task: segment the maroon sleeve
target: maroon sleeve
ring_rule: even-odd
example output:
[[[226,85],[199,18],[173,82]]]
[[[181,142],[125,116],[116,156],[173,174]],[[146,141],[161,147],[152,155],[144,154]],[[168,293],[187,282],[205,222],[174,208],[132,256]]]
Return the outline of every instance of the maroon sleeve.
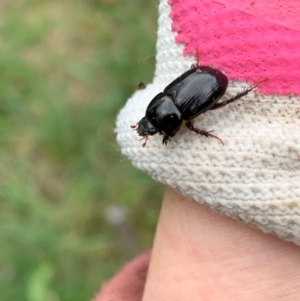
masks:
[[[92,301],[140,301],[142,298],[147,272],[151,254],[151,250],[137,257],[125,265],[112,279],[105,283],[100,291]]]

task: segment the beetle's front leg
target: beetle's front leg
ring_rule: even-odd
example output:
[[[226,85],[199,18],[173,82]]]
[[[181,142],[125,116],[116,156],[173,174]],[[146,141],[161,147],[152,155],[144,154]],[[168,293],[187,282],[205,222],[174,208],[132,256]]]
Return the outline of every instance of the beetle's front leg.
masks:
[[[174,137],[174,135],[170,135],[164,134],[162,142],[164,145],[168,145],[166,144],[172,139],[170,138]]]
[[[198,129],[194,127],[193,122],[189,121],[187,121],[186,124],[187,128],[196,133],[202,135],[206,137],[212,137],[217,139],[224,145],[223,141],[218,137],[214,135],[211,134],[211,132],[203,130]]]
[[[145,147],[147,143],[148,139],[148,135],[140,135],[143,137],[139,140],[146,140],[142,143],[142,147]]]

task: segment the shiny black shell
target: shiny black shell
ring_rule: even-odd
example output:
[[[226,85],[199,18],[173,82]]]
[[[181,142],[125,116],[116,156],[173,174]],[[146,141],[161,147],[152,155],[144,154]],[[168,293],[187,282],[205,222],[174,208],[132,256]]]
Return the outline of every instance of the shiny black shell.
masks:
[[[170,139],[178,132],[184,121],[189,129],[199,134],[207,136],[214,136],[206,131],[195,129],[190,120],[203,113],[220,105],[216,104],[226,91],[228,84],[228,78],[220,71],[208,66],[200,66],[198,65],[187,71],[173,81],[160,93],[155,96],[151,101],[148,106],[144,117],[139,121],[137,125],[131,127],[136,129],[138,134],[145,139],[143,146],[145,146],[149,135],[151,136],[157,133],[163,135],[163,144],[167,144]]]
[[[240,99],[252,91],[268,78],[264,79],[255,85],[249,88],[245,88],[240,92],[230,98],[220,102],[219,101],[226,91],[228,84],[228,78],[220,71],[208,66],[202,66],[198,65],[192,67],[172,82],[160,93],[153,98],[147,107],[145,115],[137,124],[132,126],[144,140],[143,147],[145,147],[149,136],[154,135],[158,133],[163,135],[162,143],[167,144],[170,140],[178,132],[184,121],[187,128],[197,134],[207,137],[212,137],[217,139],[223,144],[222,140],[208,131],[195,128],[192,119],[209,110],[213,110],[221,108]]]
[[[210,109],[224,94],[228,85],[228,78],[220,71],[208,66],[198,66],[191,69],[184,73],[172,82],[164,89],[164,93],[170,97],[182,115],[182,120],[187,120],[192,119]]]

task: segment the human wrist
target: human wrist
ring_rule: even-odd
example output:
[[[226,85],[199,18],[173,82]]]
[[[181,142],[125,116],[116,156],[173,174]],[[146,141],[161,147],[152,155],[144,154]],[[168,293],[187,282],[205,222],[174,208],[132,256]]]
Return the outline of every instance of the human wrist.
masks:
[[[259,300],[298,300],[300,296],[298,267],[300,263],[300,252],[297,246],[251,228],[237,221],[215,213],[204,207],[194,203],[167,187],[165,194],[151,259],[144,295],[143,301],[154,300],[190,300],[201,299],[218,301],[225,300],[238,301]]]

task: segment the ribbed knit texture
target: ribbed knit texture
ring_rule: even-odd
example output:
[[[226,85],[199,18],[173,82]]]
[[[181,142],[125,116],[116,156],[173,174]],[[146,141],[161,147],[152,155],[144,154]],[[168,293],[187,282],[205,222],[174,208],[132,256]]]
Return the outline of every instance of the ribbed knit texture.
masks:
[[[183,57],[183,46],[175,43],[176,32],[171,31],[172,20],[169,16],[171,9],[167,1],[161,0],[159,7],[159,20],[157,48],[157,63],[153,83],[143,90],[136,91],[118,115],[116,129],[118,142],[124,155],[129,158],[136,167],[146,172],[154,179],[168,185],[187,197],[216,211],[242,221],[267,233],[272,233],[281,238],[300,245],[300,98],[295,96],[267,95],[258,92],[252,92],[238,101],[218,110],[208,112],[195,118],[195,127],[206,130],[214,130],[213,134],[223,139],[224,145],[213,138],[208,138],[195,134],[183,126],[167,146],[162,145],[162,135],[150,136],[147,145],[143,148],[139,136],[129,126],[137,123],[145,114],[146,107],[153,97],[164,89],[166,85],[189,68],[195,61],[194,57]],[[237,94],[250,84],[243,82],[231,81],[223,100]]]

